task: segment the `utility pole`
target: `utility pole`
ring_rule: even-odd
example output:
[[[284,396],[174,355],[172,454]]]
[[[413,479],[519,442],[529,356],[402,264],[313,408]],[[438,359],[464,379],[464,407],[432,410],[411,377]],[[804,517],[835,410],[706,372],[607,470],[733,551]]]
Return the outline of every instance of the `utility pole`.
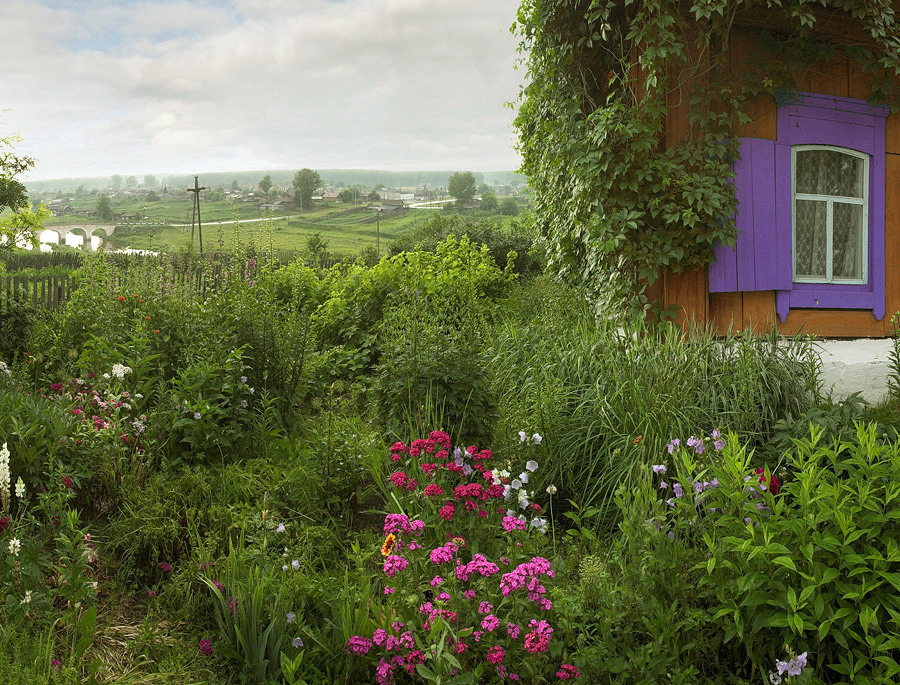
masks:
[[[207,189],[199,186],[198,176],[195,175],[195,182],[193,188],[188,188],[186,191],[194,193],[193,204],[191,243],[191,248],[193,248],[194,236],[194,221],[196,220],[198,230],[200,255],[203,256],[202,226],[200,212],[200,191]]]

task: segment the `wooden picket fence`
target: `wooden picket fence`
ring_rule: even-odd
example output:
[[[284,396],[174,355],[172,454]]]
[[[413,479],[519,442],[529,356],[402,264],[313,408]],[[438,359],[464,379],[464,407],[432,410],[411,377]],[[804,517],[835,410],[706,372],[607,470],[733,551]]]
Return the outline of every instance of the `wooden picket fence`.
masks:
[[[77,288],[76,277],[69,275],[35,276],[27,275],[0,275],[0,314],[7,312],[9,302],[15,298],[22,302],[28,302],[35,306],[55,310],[61,309]],[[206,266],[192,266],[171,269],[168,274],[168,282],[173,285],[190,286],[204,298],[219,287],[227,265],[221,262],[215,262]],[[341,262],[341,257],[322,260],[316,266],[322,269],[327,269]],[[243,279],[243,263],[239,263],[233,267],[239,269]],[[115,285],[122,285],[117,277]]]
[[[41,277],[9,275],[0,282],[0,311],[5,311],[8,302],[14,298],[29,302],[36,307],[42,307],[50,309],[57,309],[62,308],[77,286],[75,280],[72,276],[65,275],[45,276]]]

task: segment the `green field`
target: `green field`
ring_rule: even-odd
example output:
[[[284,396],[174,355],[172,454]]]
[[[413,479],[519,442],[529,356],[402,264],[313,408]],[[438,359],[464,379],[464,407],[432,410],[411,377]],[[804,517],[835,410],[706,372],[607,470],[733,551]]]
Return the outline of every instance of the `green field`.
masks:
[[[378,220],[375,212],[360,208],[349,212],[313,211],[300,218],[287,219],[274,217],[269,220],[250,223],[239,223],[203,224],[204,247],[209,248],[214,246],[230,247],[237,243],[253,243],[283,249],[304,249],[311,234],[318,233],[327,243],[329,252],[337,254],[356,254],[367,246],[376,246],[379,233],[382,250],[392,240],[428,218],[433,213],[426,210],[411,210]],[[111,241],[113,247],[120,248],[125,247],[166,251],[175,250],[188,246],[191,240],[191,227],[146,223],[118,227]],[[199,236],[195,233],[195,241],[199,242]]]
[[[298,250],[305,248],[309,237],[318,232],[327,243],[327,250],[334,255],[358,254],[363,248],[380,243],[382,250],[392,240],[428,218],[436,210],[413,210],[384,214],[360,206],[340,205],[317,206],[300,214],[296,209],[273,213],[262,211],[257,204],[226,201],[204,202],[201,206],[204,248],[231,247],[237,242],[271,246],[277,249]],[[156,202],[112,200],[110,205],[116,214],[133,213],[146,219],[131,223],[118,223],[109,247],[171,251],[190,246],[192,217],[190,198],[184,200],[166,199]],[[91,224],[112,223],[66,215],[52,216],[45,224],[48,229],[56,225],[80,223]],[[97,198],[75,199],[69,203],[77,209],[94,209]],[[195,243],[200,241],[195,231]]]

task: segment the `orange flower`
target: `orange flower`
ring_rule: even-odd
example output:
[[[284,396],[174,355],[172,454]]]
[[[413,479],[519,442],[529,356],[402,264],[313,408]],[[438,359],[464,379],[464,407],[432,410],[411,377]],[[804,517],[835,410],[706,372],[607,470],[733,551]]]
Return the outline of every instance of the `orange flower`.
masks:
[[[155,329],[154,332],[154,334],[158,334],[160,333],[160,329]]]
[[[144,316],[145,321],[146,320],[150,320],[151,318],[151,316],[147,315],[149,316]]]
[[[381,549],[381,554],[386,557],[391,555],[394,547],[396,543],[396,537],[393,533],[389,533],[386,537]]]
[[[142,298],[140,299],[139,300],[140,303],[142,303],[146,301]]]
[[[633,440],[633,444],[637,444],[636,445],[641,443],[643,439],[643,435],[639,435]]]
[[[119,296],[118,297],[118,301],[123,302],[127,299],[123,296],[121,295]]]

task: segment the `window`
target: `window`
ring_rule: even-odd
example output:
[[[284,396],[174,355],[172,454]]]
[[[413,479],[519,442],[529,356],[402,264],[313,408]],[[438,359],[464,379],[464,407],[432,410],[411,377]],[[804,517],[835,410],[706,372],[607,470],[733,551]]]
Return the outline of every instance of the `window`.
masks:
[[[719,246],[709,272],[709,292],[776,290],[776,309],[782,322],[793,308],[869,309],[878,320],[885,314],[884,271],[885,120],[890,110],[860,100],[807,93],[787,93],[778,98],[785,102],[778,109],[777,140],[741,139],[740,159],[735,164],[737,244],[734,248]]]
[[[796,146],[792,148],[793,208],[793,281],[811,283],[866,283],[868,273],[867,246],[867,230],[868,157],[855,151],[825,146]]]

